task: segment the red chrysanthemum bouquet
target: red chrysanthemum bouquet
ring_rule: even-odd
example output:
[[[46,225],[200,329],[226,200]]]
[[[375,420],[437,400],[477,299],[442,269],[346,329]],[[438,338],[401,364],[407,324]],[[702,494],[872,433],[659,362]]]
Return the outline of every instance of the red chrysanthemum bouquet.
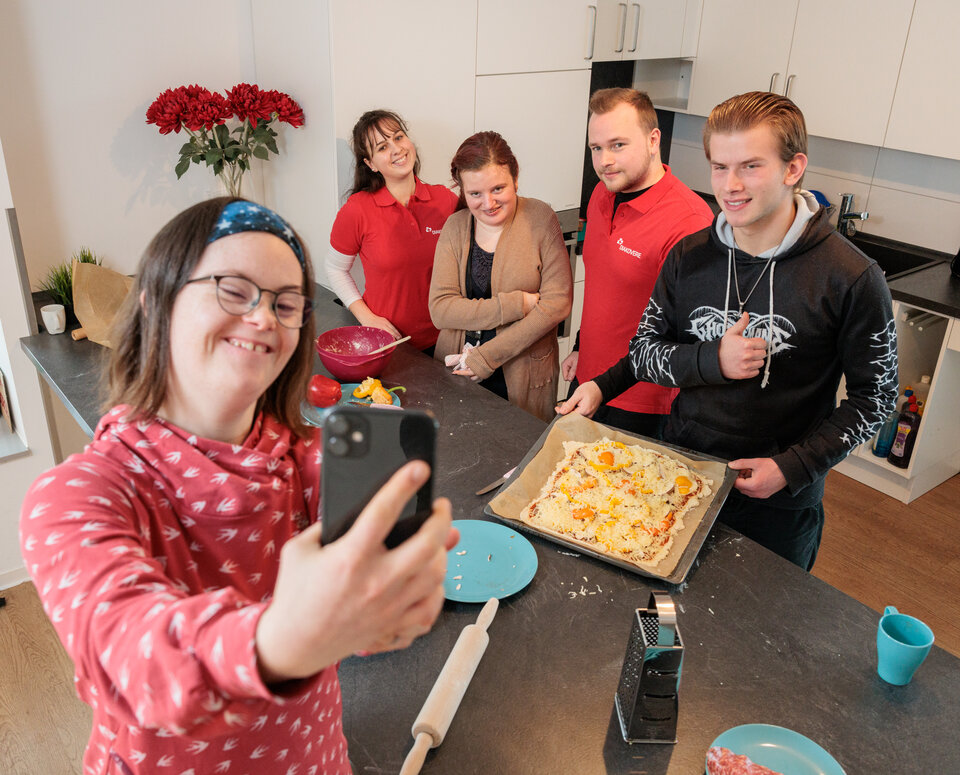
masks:
[[[179,149],[180,159],[175,168],[178,180],[186,172],[191,163],[205,162],[222,181],[230,195],[241,196],[242,174],[250,168],[250,155],[266,161],[270,152],[278,153],[276,142],[277,133],[270,125],[276,120],[299,128],[304,122],[302,107],[286,93],[273,90],[264,92],[255,85],[241,83],[226,92],[226,97],[197,85],[183,86],[163,91],[147,109],[145,122],[156,125],[162,135],[185,129],[192,138]],[[231,130],[225,123],[232,118],[241,123]]]

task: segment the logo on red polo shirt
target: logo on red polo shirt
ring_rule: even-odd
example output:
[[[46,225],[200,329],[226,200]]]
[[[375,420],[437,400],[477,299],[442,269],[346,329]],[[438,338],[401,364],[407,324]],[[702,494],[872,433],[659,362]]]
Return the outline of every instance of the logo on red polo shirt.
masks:
[[[439,235],[442,231],[438,229],[434,229],[429,226],[425,226],[425,232],[429,234],[435,234]]]
[[[626,247],[623,243],[623,238],[619,238],[617,241],[618,249],[628,254],[638,258],[642,258],[642,252]]]

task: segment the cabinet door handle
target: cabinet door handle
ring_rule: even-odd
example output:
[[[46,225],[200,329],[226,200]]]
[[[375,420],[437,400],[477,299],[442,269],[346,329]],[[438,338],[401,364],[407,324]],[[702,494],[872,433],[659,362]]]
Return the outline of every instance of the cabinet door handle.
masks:
[[[614,48],[614,53],[622,53],[624,48],[626,27],[627,7],[627,3],[618,3],[618,26],[619,30],[618,35],[618,46]]]
[[[775,93],[775,86],[776,82],[780,75],[780,72],[774,72],[771,76],[768,92]]]
[[[784,96],[789,98],[789,94],[792,83],[796,76],[795,74],[790,74],[787,78],[785,87]]]
[[[636,9],[635,21],[633,31],[633,36],[632,47],[628,50],[631,52],[636,52],[638,46],[641,12],[641,6],[637,3],[633,3],[632,7]]]
[[[584,58],[586,60],[591,60],[594,54],[597,14],[597,7],[594,5],[587,5],[588,14],[587,37],[586,43],[587,53]]]

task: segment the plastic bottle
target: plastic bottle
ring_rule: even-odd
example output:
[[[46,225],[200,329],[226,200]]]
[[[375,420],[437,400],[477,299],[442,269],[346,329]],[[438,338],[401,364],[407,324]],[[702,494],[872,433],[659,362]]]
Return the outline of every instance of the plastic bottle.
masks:
[[[907,468],[909,464],[916,439],[920,418],[916,410],[916,402],[912,402],[901,412],[897,421],[897,431],[894,441],[887,458],[888,462],[899,468]]]
[[[911,398],[914,394],[912,386],[907,385],[902,396],[898,401],[897,406],[897,410],[901,412],[908,408]]]
[[[917,401],[925,403],[929,394],[931,379],[930,375],[924,374],[926,375],[921,376],[919,383],[914,383],[912,390]]]
[[[879,457],[887,457],[890,452],[897,433],[897,426],[900,412],[894,409],[886,418],[874,440],[872,447],[872,453]]]

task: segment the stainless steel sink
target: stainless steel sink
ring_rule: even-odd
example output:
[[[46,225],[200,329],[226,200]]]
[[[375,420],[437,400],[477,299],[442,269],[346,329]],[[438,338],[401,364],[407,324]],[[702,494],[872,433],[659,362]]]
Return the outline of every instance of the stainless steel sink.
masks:
[[[884,272],[888,282],[894,279],[908,275],[949,259],[949,256],[917,246],[864,234],[858,232],[850,241],[868,256],[876,261]]]

